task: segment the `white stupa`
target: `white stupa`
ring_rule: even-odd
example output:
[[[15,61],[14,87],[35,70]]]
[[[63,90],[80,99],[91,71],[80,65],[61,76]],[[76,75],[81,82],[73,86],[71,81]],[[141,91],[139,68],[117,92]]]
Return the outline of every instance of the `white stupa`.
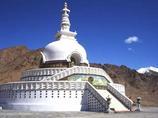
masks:
[[[41,52],[43,57],[43,63],[59,63],[63,62],[68,63],[72,63],[72,61],[73,61],[75,65],[81,65],[81,64],[85,65],[89,65],[89,63],[87,59],[87,55],[85,50],[77,41],[75,37],[78,34],[75,32],[71,32],[70,29],[70,24],[69,17],[68,13],[71,11],[67,8],[67,4],[66,2],[62,11],[63,12],[62,15],[61,28],[60,32],[57,33],[56,37],[56,41],[53,42],[48,44],[45,48],[43,52]]]
[[[77,33],[75,32],[71,32],[70,29],[69,13],[70,11],[67,7],[67,3],[65,3],[62,12],[62,16],[61,27],[60,31],[56,34],[56,41],[49,43],[41,53],[43,57],[41,63],[40,68],[31,69],[23,72],[20,81],[7,83],[0,85],[0,106],[2,106],[2,109],[27,110],[32,111],[85,111],[106,112],[109,108],[113,108],[117,111],[130,111],[132,106],[132,102],[125,94],[125,89],[123,85],[118,84],[114,83],[107,73],[103,69],[99,68],[89,67],[89,63],[87,57],[86,51],[77,41],[75,37]],[[110,97],[111,103],[108,108],[108,101]]]

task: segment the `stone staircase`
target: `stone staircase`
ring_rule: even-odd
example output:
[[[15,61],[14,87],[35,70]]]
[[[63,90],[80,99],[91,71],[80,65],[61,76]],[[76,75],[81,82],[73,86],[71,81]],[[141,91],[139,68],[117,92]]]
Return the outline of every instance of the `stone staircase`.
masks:
[[[107,90],[121,102],[122,102],[123,105],[127,107],[131,112],[132,109],[133,101],[128,98],[125,94],[123,94],[116,89],[118,88],[114,88],[112,85],[112,83],[108,83],[106,89],[107,87]]]
[[[102,87],[105,89],[97,89],[92,85],[88,82],[87,82],[86,86],[87,84],[86,89],[87,89],[93,93],[93,97],[95,97],[95,99],[93,100],[97,99],[101,104],[104,109],[99,108],[101,107],[96,108],[96,106],[99,106],[94,104],[94,103],[98,103],[99,102],[95,102],[93,101],[92,105],[94,106],[92,108],[95,108],[95,110],[93,109],[91,110],[91,106],[90,104],[89,110],[92,111],[96,111],[97,110],[106,112],[107,108],[107,99],[108,97],[111,98],[110,108],[117,112],[131,111],[132,105],[133,103],[128,97],[121,93],[111,86],[109,87],[111,87],[110,90],[109,91],[108,87]],[[114,89],[113,92],[111,89]],[[90,99],[92,99],[91,97]]]
[[[108,91],[106,90],[97,90],[100,95],[105,99],[107,99],[107,97],[111,98],[110,108],[114,109],[116,111],[129,111],[129,109],[125,106],[114,96]]]

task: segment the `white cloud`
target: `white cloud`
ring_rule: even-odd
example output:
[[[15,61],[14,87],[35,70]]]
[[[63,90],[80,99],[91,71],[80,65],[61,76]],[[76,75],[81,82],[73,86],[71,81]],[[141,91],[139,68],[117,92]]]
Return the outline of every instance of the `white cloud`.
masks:
[[[137,36],[130,36],[132,37],[128,37],[127,40],[126,38],[124,42],[127,44],[135,43],[139,41],[137,40],[139,40]]]

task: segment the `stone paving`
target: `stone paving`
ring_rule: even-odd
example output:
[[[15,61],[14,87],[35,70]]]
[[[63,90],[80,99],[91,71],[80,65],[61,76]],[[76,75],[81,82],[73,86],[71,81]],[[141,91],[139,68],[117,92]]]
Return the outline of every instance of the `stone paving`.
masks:
[[[158,107],[146,107],[142,109],[144,111],[140,112],[134,112],[118,113],[104,113],[88,112],[35,112],[21,111],[5,110],[0,110],[0,118],[158,118]]]

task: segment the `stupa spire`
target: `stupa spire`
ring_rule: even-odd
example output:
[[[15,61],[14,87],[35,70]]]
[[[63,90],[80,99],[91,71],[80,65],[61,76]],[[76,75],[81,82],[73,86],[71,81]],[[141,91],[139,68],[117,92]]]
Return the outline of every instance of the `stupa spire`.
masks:
[[[69,11],[68,6],[66,2],[64,4],[64,8],[62,10],[62,14],[61,27],[61,31],[70,31],[70,22],[69,17],[70,9]]]
[[[60,31],[56,34],[56,39],[58,40],[63,39],[70,40],[68,39],[72,40],[76,40],[75,37],[77,34],[78,33],[70,31],[70,24],[71,26],[69,18],[70,9],[69,11],[68,6],[66,2],[64,4],[64,8],[62,10],[61,27]]]

